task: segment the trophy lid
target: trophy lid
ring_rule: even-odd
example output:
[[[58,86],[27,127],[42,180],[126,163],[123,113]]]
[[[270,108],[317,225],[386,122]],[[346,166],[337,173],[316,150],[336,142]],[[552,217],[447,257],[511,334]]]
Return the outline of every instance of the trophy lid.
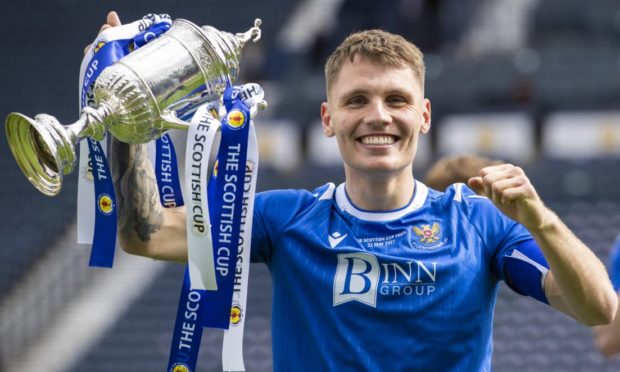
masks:
[[[240,59],[242,49],[248,41],[257,42],[261,37],[262,33],[260,27],[262,23],[261,19],[254,19],[254,26],[249,29],[245,32],[241,33],[232,34],[228,32],[221,31],[211,26],[206,25],[201,27],[202,31],[207,35],[207,39],[211,41],[215,46],[214,51],[223,53],[223,58],[227,61],[233,61],[238,63]]]
[[[209,51],[212,57],[212,66],[216,70],[218,65],[222,72],[220,81],[225,82],[224,86],[234,83],[238,75],[239,65],[241,58],[242,50],[246,43],[250,41],[257,42],[261,37],[261,31],[260,27],[263,22],[259,19],[255,19],[254,26],[247,30],[246,32],[233,34],[228,32],[221,31],[211,26],[202,26],[201,29],[210,45]]]
[[[207,82],[207,90],[221,94],[224,87],[233,84],[238,75],[240,59],[243,47],[249,41],[258,41],[261,36],[260,26],[263,21],[256,19],[253,26],[246,32],[234,34],[227,32],[221,31],[211,26],[198,26],[189,21],[182,19],[176,19],[172,27],[163,37],[171,37],[183,44],[185,49],[191,53],[202,70]]]

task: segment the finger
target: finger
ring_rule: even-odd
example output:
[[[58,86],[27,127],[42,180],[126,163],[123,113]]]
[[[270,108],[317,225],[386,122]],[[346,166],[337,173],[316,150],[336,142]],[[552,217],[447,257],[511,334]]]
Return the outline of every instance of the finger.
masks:
[[[531,194],[526,185],[521,186],[512,188],[504,191],[501,198],[500,203],[503,205],[507,205],[516,201],[522,200],[528,198]]]
[[[112,11],[110,11],[107,15],[107,24],[113,27],[119,26],[122,24],[120,18],[117,13],[118,12]]]
[[[484,183],[491,185],[496,182],[506,179],[517,177],[518,173],[512,167],[510,168],[497,169],[491,172],[480,173]]]
[[[112,26],[108,24],[103,24],[100,29],[98,33],[100,34],[102,32],[107,29],[111,28]]]
[[[99,34],[108,29],[112,27],[116,27],[121,25],[120,17],[118,15],[115,11],[111,11],[107,14],[106,19],[106,23],[101,26],[98,32],[98,34]],[[84,54],[86,54],[91,47],[90,43],[89,45],[88,44],[84,49]]]
[[[506,188],[520,185],[529,182],[525,176],[516,172],[512,169],[504,169],[506,170],[501,170],[485,175],[482,179],[483,187],[484,185],[486,195],[496,203],[498,203],[501,199],[501,192]]]
[[[521,177],[514,177],[501,180],[493,183],[492,188],[492,196],[491,198],[495,204],[503,204],[513,199],[506,199],[505,195],[512,195],[512,190],[520,190],[521,193],[526,191],[522,186],[527,186],[525,180]]]
[[[112,12],[109,12],[106,18],[106,24],[103,24],[100,29],[99,32],[100,33],[105,30],[112,27],[116,27],[121,25],[121,23],[120,19],[118,15],[115,11],[110,11]]]
[[[485,192],[483,184],[482,179],[481,177],[471,177],[467,182],[468,185],[476,194],[481,195],[485,195]]]
[[[481,175],[498,171],[502,171],[511,169],[516,167],[513,164],[509,163],[501,163],[503,164],[491,165],[487,166],[481,169],[480,171]]]

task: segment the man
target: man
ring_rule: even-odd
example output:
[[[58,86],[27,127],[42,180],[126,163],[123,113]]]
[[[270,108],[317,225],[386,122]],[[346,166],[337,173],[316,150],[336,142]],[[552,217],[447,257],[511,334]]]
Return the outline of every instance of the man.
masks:
[[[568,229],[553,212],[546,208],[522,170],[510,164],[487,167],[469,181],[469,187],[489,198],[481,197],[462,184],[440,193],[415,180],[412,171],[419,136],[429,132],[431,124],[431,103],[424,96],[424,66],[421,52],[414,45],[394,34],[373,30],[353,34],[339,46],[326,63],[327,101],[320,107],[324,134],[337,140],[344,163],[346,182],[338,186],[329,183],[311,192],[302,190],[280,190],[257,194],[253,224],[252,260],[267,263],[273,278],[272,338],[275,371],[346,371],[373,370],[406,371],[489,370],[492,350],[492,315],[498,281],[502,279],[519,292],[549,304],[587,325],[610,323],[618,302],[602,264]],[[160,206],[155,180],[143,146],[114,142],[110,154],[118,200],[120,243],[127,252],[161,259],[185,262],[188,258],[184,208],[165,209]]]
[[[620,314],[616,313],[614,320],[610,324],[596,327],[594,329],[595,343],[602,355],[606,357],[610,357],[618,355],[620,352]],[[609,271],[612,282],[615,289],[620,296],[620,234],[616,239],[611,249],[609,257]]]

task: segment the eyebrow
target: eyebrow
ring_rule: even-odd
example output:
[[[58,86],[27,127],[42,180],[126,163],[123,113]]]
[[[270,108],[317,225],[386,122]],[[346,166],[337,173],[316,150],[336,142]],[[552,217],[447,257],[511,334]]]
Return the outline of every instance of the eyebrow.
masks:
[[[381,94],[387,96],[396,95],[400,95],[413,102],[414,100],[414,94],[406,90],[395,88],[397,89],[392,89],[386,92],[381,92]],[[359,88],[349,91],[345,92],[341,97],[340,102],[344,102],[351,98],[355,96],[360,95],[366,96],[370,90]]]
[[[354,96],[361,95],[366,95],[368,92],[368,90],[364,89],[360,89],[358,88],[353,90],[345,92],[346,93],[342,94],[341,99],[343,101],[345,101],[350,98]]]

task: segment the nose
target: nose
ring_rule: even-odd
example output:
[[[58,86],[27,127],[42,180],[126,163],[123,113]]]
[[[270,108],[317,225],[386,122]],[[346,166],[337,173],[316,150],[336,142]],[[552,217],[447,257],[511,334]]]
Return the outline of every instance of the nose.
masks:
[[[389,109],[386,105],[382,100],[377,99],[370,102],[368,109],[365,116],[365,121],[370,124],[377,125],[386,125],[392,122],[392,118]]]

